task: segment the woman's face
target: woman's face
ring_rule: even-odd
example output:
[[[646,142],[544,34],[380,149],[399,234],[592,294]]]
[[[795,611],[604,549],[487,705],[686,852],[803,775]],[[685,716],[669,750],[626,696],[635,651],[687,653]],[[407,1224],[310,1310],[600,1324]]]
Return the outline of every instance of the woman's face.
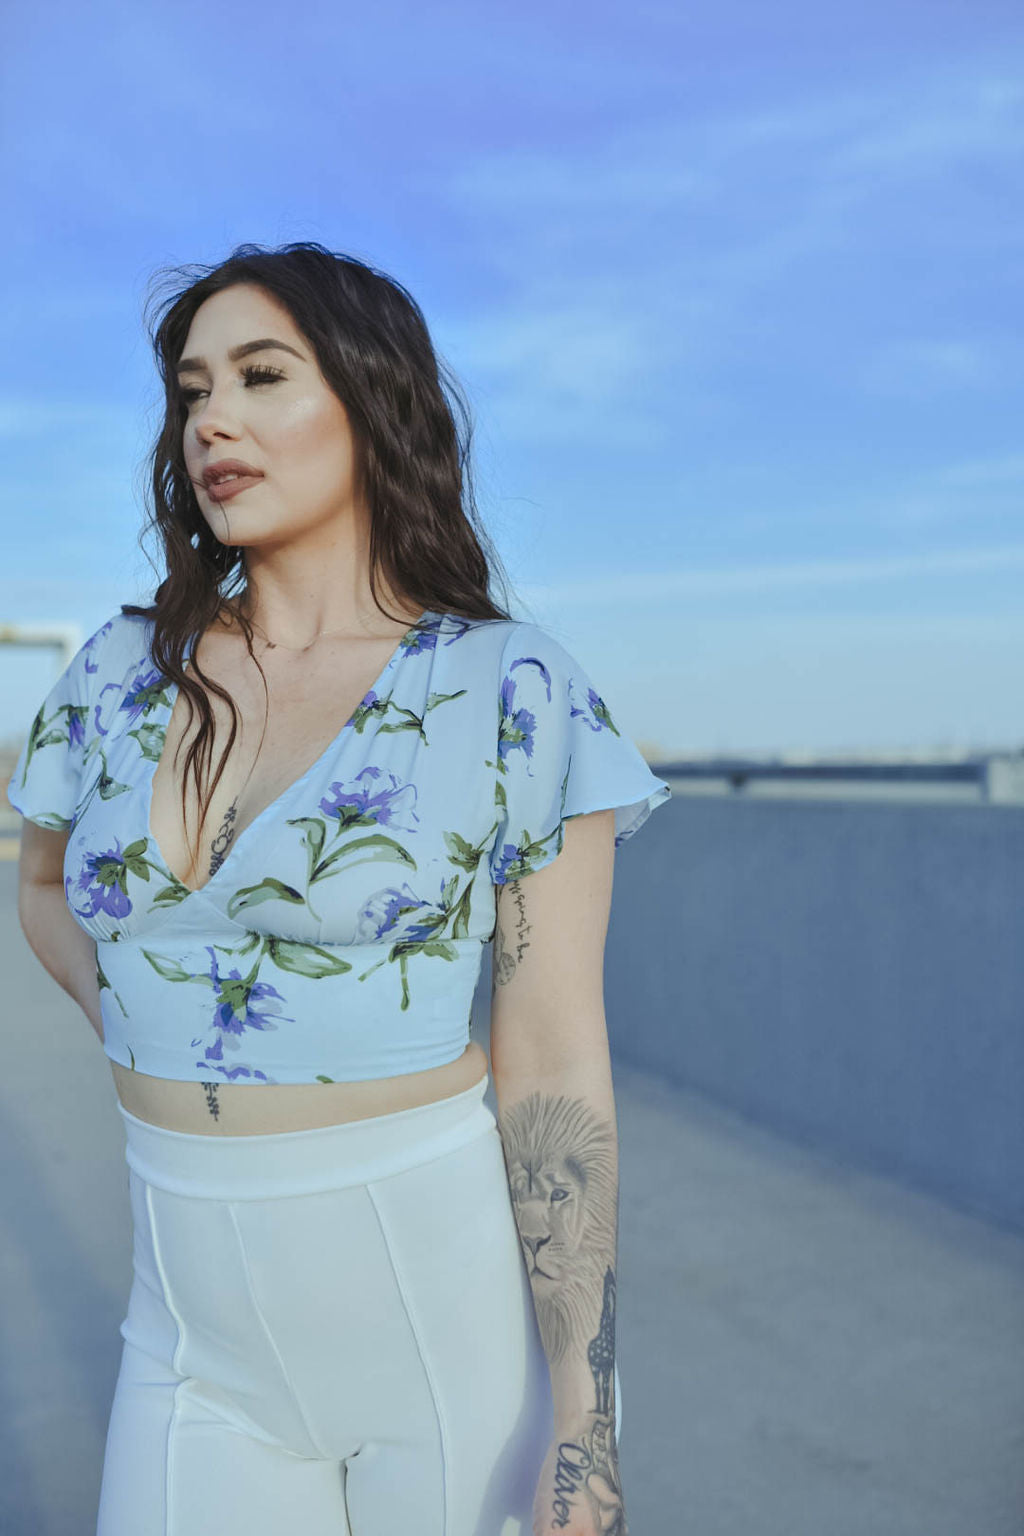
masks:
[[[207,298],[194,315],[177,371],[187,410],[184,438],[185,462],[203,514],[216,537],[224,544],[267,548],[322,529],[354,505],[354,442],[346,410],[323,378],[314,353],[285,308],[260,287],[240,283]],[[203,469],[222,459],[239,459],[260,474],[257,483],[218,503],[204,483]],[[292,351],[269,346],[232,359],[231,351],[258,340],[280,342]]]

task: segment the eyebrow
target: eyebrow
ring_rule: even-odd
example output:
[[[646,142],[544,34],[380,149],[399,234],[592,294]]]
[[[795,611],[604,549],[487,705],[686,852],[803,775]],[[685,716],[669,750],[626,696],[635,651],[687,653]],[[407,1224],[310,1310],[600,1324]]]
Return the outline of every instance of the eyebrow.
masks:
[[[304,361],[301,353],[284,342],[271,338],[263,338],[243,343],[229,350],[228,359],[233,362],[259,350],[276,349],[284,350]],[[181,373],[191,371],[206,371],[206,361],[200,357],[182,358],[177,365],[176,372]]]

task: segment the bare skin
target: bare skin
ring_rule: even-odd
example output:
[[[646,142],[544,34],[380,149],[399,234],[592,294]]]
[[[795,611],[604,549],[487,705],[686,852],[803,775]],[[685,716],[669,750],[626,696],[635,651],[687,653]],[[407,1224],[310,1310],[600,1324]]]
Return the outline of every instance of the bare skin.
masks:
[[[549,1361],[555,1402],[555,1433],[544,1462],[534,1502],[534,1533],[563,1532],[567,1536],[628,1536],[615,1429],[616,1270],[618,1210],[618,1140],[609,1082],[594,1072],[594,1053],[580,1052],[586,1065],[563,1078],[553,1066],[549,1084],[543,1071],[524,1075],[525,1093],[513,1087],[519,1074],[509,1063],[509,1024],[520,1030],[536,989],[555,990],[544,971],[556,958],[551,949],[549,911],[572,886],[573,875],[556,868],[500,887],[492,972],[492,1018],[496,1019],[498,1119],[515,1216],[545,1352]],[[612,832],[607,823],[602,833],[570,823],[569,847],[560,859],[577,860],[581,875],[593,841],[593,870],[600,870],[599,840]],[[527,989],[519,1005],[510,1001],[522,985]],[[541,954],[534,942],[534,918]]]
[[[157,1078],[110,1063],[118,1095],[125,1108],[138,1118],[166,1128],[194,1134],[250,1135],[318,1128],[411,1108],[459,1093],[482,1079],[487,1069],[487,1055],[477,1042],[471,1042],[461,1058],[440,1067],[392,1078],[325,1084],[261,1084],[257,1087],[223,1083],[201,1084]]]

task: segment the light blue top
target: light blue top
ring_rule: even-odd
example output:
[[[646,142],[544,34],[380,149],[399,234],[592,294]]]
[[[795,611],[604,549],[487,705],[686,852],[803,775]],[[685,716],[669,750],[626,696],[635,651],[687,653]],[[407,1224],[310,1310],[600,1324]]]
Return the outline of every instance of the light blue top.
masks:
[[[400,642],[377,682],[318,760],[237,835],[224,861],[199,891],[190,891],[168,869],[149,827],[151,786],[177,689],[151,661],[152,621],[118,612],[88,639],[46,696],[20,755],[7,792],[12,806],[41,826],[69,832],[64,865],[66,902],[80,926],[95,939],[106,1055],[146,1074],[177,1080],[292,1083],[389,1077],[448,1063],[465,1051],[482,953],[495,928],[496,887],[551,863],[561,849],[566,818],[614,807],[616,846],[632,835],[672,793],[624,736],[578,662],[545,629],[528,622],[466,619],[429,610]]]

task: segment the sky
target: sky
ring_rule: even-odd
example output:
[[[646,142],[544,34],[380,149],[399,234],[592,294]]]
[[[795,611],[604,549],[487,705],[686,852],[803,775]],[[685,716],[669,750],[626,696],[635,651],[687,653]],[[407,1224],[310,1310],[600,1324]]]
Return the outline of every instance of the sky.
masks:
[[[940,0],[686,4],[307,4],[288,13],[267,4],[69,5],[9,10],[0,73],[0,189],[8,219],[0,255],[0,500],[3,522],[0,623],[75,625],[83,639],[126,602],[149,601],[159,575],[144,554],[145,458],[157,429],[161,392],[142,317],[147,295],[166,267],[217,264],[238,244],[313,240],[382,268],[411,291],[471,404],[479,512],[510,576],[514,614],[545,626],[577,657],[623,730],[657,760],[711,753],[943,753],[1024,747],[1024,412],[1021,276],[1024,253],[1024,13],[1018,5]],[[55,672],[53,654],[0,647],[0,737],[23,732]]]

